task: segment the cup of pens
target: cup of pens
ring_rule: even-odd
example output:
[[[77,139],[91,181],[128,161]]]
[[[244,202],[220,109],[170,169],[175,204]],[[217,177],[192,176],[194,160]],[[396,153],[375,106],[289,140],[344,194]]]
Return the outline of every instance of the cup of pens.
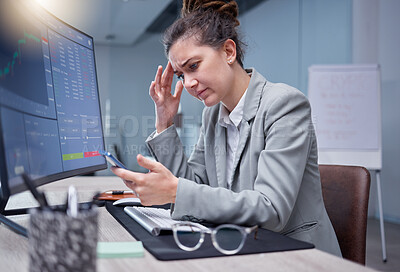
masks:
[[[30,271],[96,271],[96,251],[98,235],[98,228],[97,211],[96,207],[89,205],[83,208],[78,208],[76,190],[70,187],[66,208],[52,209],[50,207],[42,206],[37,209],[31,210],[29,234]]]

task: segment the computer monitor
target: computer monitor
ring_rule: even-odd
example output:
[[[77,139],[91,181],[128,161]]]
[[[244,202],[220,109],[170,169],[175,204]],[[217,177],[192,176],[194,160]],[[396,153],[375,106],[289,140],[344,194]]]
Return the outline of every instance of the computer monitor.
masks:
[[[36,1],[10,0],[0,0],[0,169],[1,173],[0,202],[0,213],[4,214],[6,204],[10,196],[26,190],[21,174],[26,173],[37,186],[76,175],[88,173],[107,168],[106,161],[97,151],[104,148],[104,144],[95,61],[93,38],[56,18],[38,5]]]

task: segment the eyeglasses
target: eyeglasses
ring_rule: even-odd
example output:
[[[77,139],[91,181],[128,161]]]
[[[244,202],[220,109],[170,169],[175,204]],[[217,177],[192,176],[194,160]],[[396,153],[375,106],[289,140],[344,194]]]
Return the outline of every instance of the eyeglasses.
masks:
[[[202,244],[204,242],[205,234],[211,234],[212,243],[215,248],[223,254],[230,255],[238,253],[242,248],[245,242],[247,235],[254,231],[255,231],[254,240],[256,238],[258,226],[249,227],[245,227],[229,224],[221,225],[214,229],[201,228],[195,224],[189,222],[187,223],[178,223],[173,225],[172,227],[174,239],[179,248],[186,251],[196,251]]]

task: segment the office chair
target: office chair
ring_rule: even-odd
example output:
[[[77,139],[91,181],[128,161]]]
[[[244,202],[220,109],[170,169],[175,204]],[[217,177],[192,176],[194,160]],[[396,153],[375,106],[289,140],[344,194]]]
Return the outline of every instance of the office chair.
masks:
[[[366,233],[368,209],[368,205],[370,186],[370,173],[366,168],[359,166],[325,165],[319,165],[321,179],[323,198],[327,212],[337,236],[340,248],[342,252],[343,258],[365,265],[366,245]]]

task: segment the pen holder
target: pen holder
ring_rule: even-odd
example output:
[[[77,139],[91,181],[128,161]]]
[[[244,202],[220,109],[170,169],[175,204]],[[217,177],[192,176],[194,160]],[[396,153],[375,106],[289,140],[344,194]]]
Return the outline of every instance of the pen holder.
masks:
[[[47,271],[96,271],[96,253],[98,230],[97,209],[93,209],[80,211],[76,217],[72,217],[63,212],[47,210],[32,210],[30,219],[29,238],[30,271],[38,271],[42,272]]]

